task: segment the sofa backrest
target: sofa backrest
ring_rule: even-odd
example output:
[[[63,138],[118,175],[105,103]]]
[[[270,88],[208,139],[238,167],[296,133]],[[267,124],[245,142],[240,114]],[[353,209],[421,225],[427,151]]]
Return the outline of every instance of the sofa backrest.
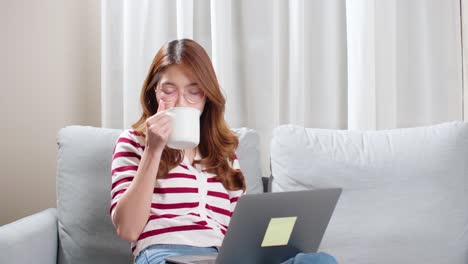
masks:
[[[279,127],[274,130],[271,146],[272,191],[276,192],[336,187],[344,189],[322,242],[320,250],[325,251],[337,257],[338,263],[380,263],[418,263],[435,264],[441,263],[468,264],[468,123],[453,122],[433,126],[379,131],[355,131],[312,129],[289,125]]]
[[[129,243],[118,238],[110,218],[109,211],[111,183],[111,160],[115,143],[122,130],[77,126],[70,126],[59,130],[58,137],[57,200],[59,243],[58,264],[77,263],[129,263],[133,260]],[[259,141],[257,133],[250,129],[243,128],[233,130],[239,137],[240,143],[237,152],[240,165],[246,178],[248,194],[262,192],[260,164],[258,147]]]

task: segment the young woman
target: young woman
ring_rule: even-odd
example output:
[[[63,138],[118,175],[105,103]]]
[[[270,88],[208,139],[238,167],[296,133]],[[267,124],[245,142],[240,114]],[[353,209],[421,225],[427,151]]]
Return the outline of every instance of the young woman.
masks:
[[[165,263],[164,258],[169,256],[189,254],[199,254],[217,252],[217,248],[221,245],[238,198],[245,193],[246,185],[235,152],[238,145],[238,139],[224,120],[225,100],[220,89],[212,64],[205,50],[193,40],[183,39],[172,41],[164,45],[155,56],[146,79],[143,84],[140,101],[143,112],[139,120],[120,135],[115,147],[112,164],[112,182],[110,214],[119,237],[131,242],[131,249],[137,263]],[[200,144],[194,149],[176,150],[165,146],[172,130],[170,118],[167,114],[166,109],[179,106],[192,107],[200,110]],[[317,254],[299,254],[285,263],[336,263],[333,257],[322,253]]]

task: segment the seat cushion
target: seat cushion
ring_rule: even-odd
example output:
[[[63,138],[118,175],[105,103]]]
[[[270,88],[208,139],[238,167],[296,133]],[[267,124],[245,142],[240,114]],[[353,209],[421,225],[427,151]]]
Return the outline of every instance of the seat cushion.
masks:
[[[133,259],[129,243],[118,238],[109,215],[111,180],[111,160],[115,143],[122,130],[79,126],[70,126],[59,130],[58,137],[57,204],[58,216],[59,244],[58,263],[131,263]],[[237,152],[240,165],[245,175],[249,194],[262,191],[259,155],[258,151],[258,135],[254,130],[244,128],[234,130],[241,140]]]
[[[468,123],[452,122],[433,126],[379,131],[353,131],[314,129],[288,125],[279,127],[274,131],[271,145],[272,191],[276,192],[333,187],[344,188],[321,245],[321,250],[336,256],[340,263],[389,263],[441,263],[468,264]]]

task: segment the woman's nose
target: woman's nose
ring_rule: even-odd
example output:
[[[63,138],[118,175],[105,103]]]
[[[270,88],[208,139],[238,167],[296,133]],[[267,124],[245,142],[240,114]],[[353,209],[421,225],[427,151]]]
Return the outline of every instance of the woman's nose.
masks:
[[[188,106],[188,102],[186,101],[184,95],[183,97],[183,93],[179,93],[178,97],[177,98],[175,106],[178,107]]]

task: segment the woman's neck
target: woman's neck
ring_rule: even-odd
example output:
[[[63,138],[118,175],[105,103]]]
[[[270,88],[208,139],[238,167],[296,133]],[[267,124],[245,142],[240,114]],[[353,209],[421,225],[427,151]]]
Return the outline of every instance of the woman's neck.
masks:
[[[184,154],[187,158],[191,165],[192,164],[193,164],[194,159],[196,152],[197,148],[193,148],[195,149],[188,149],[184,150]]]

